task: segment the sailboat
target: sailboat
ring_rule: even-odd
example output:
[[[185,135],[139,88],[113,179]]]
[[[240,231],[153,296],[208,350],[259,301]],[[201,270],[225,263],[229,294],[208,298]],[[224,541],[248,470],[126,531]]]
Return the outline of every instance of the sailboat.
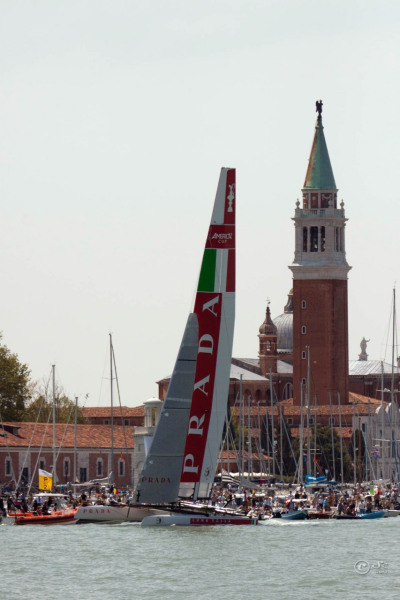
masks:
[[[137,522],[142,520],[146,516],[151,514],[155,511],[142,505],[132,506],[127,503],[118,502],[114,501],[113,503],[98,503],[94,504],[88,503],[78,508],[74,516],[76,522],[81,523],[95,522],[106,523],[115,523],[129,521]],[[116,376],[116,368],[114,350],[111,332],[109,338],[110,374],[110,395],[111,417],[111,443],[110,460],[111,470],[107,478],[100,480],[90,481],[83,484],[75,485],[75,489],[78,487],[90,487],[103,484],[114,489],[114,389],[113,385],[114,379],[114,370]]]
[[[229,510],[218,512],[208,504],[214,480],[226,413],[233,339],[235,311],[235,230],[236,196],[235,169],[222,168],[202,261],[193,311],[189,315],[173,373],[149,452],[146,458],[135,492],[135,501],[158,507],[170,513],[145,517],[141,525],[188,525],[251,524],[253,519]]]

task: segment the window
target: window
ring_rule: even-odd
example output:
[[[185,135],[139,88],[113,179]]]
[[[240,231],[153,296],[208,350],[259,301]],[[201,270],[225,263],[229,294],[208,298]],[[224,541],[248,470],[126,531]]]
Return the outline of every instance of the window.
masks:
[[[118,473],[119,471],[119,476],[124,476],[125,474],[125,460],[121,459],[119,461]]]
[[[63,468],[65,477],[68,477],[70,474],[70,462],[69,458],[65,458]]]
[[[124,425],[127,426],[129,426],[129,420],[127,419],[124,420]]]
[[[325,226],[321,226],[320,233],[320,244],[321,252],[324,252],[325,250]]]
[[[86,482],[87,480],[87,469],[83,467],[80,467],[79,473],[80,483]]]
[[[293,418],[289,417],[288,419],[287,417],[287,424],[289,425],[293,425]]]
[[[301,303],[301,308],[304,309],[306,308],[306,300],[302,300]]]
[[[10,476],[12,475],[11,462],[11,461],[8,457],[5,461],[5,474],[6,476]]]
[[[45,461],[44,459],[40,459],[39,463],[39,467],[41,470],[45,470]]]
[[[335,251],[337,251],[337,252],[341,251],[341,239],[340,230],[337,226],[335,229]]]
[[[308,246],[307,242],[308,238],[308,232],[306,227],[303,227],[303,252],[307,252]]]
[[[306,352],[304,351],[302,351],[302,359],[306,359]]]
[[[309,425],[313,425],[314,423],[314,418],[312,417],[310,417],[308,421]]]
[[[310,228],[310,252],[317,252],[318,250],[318,227],[314,226],[313,226],[311,227]]]
[[[96,472],[97,476],[102,476],[103,474],[103,460],[100,458],[97,459],[96,468]]]
[[[306,326],[302,326],[301,328],[301,332],[302,334],[306,334]]]
[[[109,424],[109,420],[107,419],[105,419],[104,422],[105,425],[108,425]]]
[[[329,420],[329,425],[335,425],[335,419],[334,417],[330,417]]]
[[[302,378],[302,385],[306,385],[306,378]]]

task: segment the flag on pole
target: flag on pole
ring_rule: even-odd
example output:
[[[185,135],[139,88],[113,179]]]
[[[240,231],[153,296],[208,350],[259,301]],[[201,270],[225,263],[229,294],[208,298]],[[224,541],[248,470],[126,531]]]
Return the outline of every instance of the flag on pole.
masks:
[[[52,487],[52,480],[53,482],[52,474],[44,470],[40,469],[39,470],[39,489],[42,490],[47,491],[51,491]]]

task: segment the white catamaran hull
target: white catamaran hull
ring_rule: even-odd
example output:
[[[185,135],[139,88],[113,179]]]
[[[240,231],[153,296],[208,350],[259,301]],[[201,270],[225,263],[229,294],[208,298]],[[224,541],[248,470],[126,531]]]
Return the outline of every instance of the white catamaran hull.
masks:
[[[143,519],[141,525],[144,526],[169,526],[173,525],[184,526],[196,526],[219,525],[257,525],[257,518],[234,515],[227,516],[215,515],[203,515],[175,514],[173,513],[168,515],[162,515],[160,514],[148,516]]]
[[[119,506],[97,505],[80,507],[75,514],[75,518],[78,523],[91,522],[140,522],[144,518],[150,515],[159,514],[161,510],[143,506],[131,506],[123,505]]]

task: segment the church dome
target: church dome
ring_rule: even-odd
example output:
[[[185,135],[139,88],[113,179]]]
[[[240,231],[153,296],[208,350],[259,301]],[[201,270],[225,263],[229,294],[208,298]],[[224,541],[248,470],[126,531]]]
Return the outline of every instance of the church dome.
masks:
[[[291,351],[293,350],[293,289],[291,289],[288,295],[288,300],[286,305],[284,308],[284,313],[273,319],[273,321],[277,329],[277,344],[278,350]]]

